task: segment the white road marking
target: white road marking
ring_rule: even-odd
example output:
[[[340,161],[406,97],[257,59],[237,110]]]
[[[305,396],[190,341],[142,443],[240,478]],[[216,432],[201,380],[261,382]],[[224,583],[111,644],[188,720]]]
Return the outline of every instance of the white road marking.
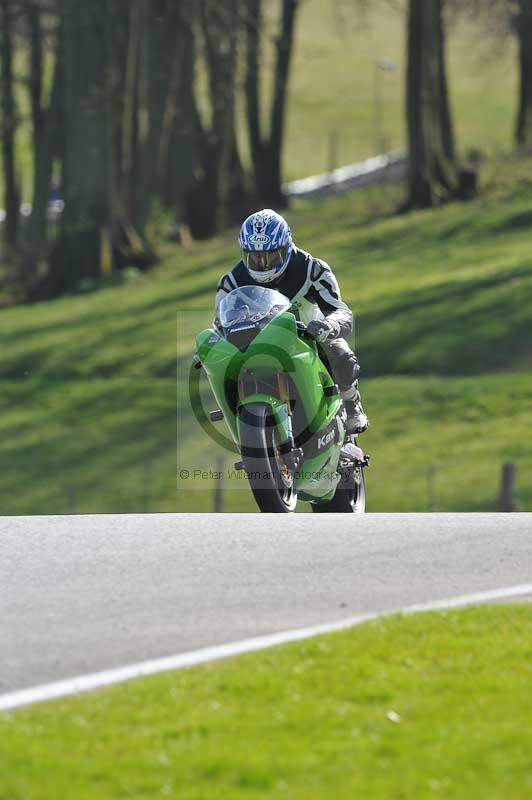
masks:
[[[384,611],[364,614],[329,623],[271,634],[147,661],[118,668],[80,676],[35,687],[0,695],[0,711],[8,711],[25,706],[81,693],[142,677],[177,669],[188,668],[208,662],[264,649],[275,646],[307,639],[319,635],[347,629],[370,620],[395,614],[410,614],[418,612],[454,609],[487,602],[532,595],[532,583],[529,583],[466,595]]]

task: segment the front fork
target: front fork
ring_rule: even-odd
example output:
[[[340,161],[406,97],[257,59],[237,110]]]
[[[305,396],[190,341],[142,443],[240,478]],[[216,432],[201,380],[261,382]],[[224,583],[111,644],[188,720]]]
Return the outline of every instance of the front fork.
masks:
[[[265,402],[272,408],[272,414],[280,434],[279,454],[284,464],[292,471],[297,471],[303,460],[303,452],[300,448],[296,448],[293,432],[292,407],[287,376],[283,373],[277,373],[277,382],[278,396],[268,395],[259,392],[258,382],[255,377],[252,370],[244,370],[243,375],[238,378],[238,393],[239,405],[260,402]]]

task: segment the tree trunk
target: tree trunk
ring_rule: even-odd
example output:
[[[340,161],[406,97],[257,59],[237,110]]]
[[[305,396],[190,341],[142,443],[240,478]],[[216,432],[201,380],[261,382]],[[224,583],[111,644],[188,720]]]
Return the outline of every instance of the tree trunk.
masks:
[[[455,160],[453,131],[449,107],[445,63],[445,48],[442,18],[442,0],[410,0],[408,22],[407,114],[409,153],[409,192],[406,207],[428,207],[436,205],[453,196],[458,196],[460,189],[460,174]]]
[[[263,204],[279,207],[286,205],[286,199],[282,191],[282,158],[285,124],[286,99],[293,46],[298,0],[282,0],[282,13],[279,33],[276,42],[276,57],[273,94],[269,120],[269,131],[267,136],[262,136],[260,123],[261,115],[261,101],[260,60],[262,20],[262,0],[247,0],[246,37],[246,78],[245,82],[248,130],[257,198]]]
[[[129,7],[124,14],[128,24],[128,33],[123,51],[125,65],[122,80],[123,95],[118,101],[116,121],[120,134],[119,141],[119,154],[118,179],[120,183],[119,190],[124,203],[124,213],[132,216],[134,211],[134,199],[136,192],[136,159],[139,147],[139,85],[142,31],[145,7],[145,0],[130,0]]]
[[[112,270],[127,265],[135,265],[145,269],[156,259],[153,251],[134,227],[129,213],[129,197],[125,195],[118,160],[123,108],[117,100],[118,90],[125,80],[119,63],[126,55],[118,47],[117,26],[122,25],[128,5],[124,0],[91,0],[90,4],[81,0],[63,3],[61,33],[64,60],[62,74],[64,121],[64,143],[63,168],[65,203],[61,234],[54,250],[47,293],[54,294],[73,289],[84,279],[95,279]]]
[[[529,149],[532,145],[532,0],[519,0],[517,18],[516,22],[519,46],[520,87],[519,106],[516,128],[516,142],[521,147]]]
[[[102,274],[102,245],[110,219],[110,199],[108,190],[110,163],[108,144],[106,93],[107,88],[106,31],[106,0],[94,0],[90,3],[78,1],[63,3],[61,33],[63,58],[63,118],[65,147],[63,168],[65,203],[61,235],[54,252],[53,293],[74,289],[82,279],[97,278]]]
[[[282,158],[285,122],[286,101],[289,73],[293,47],[296,13],[298,5],[298,0],[283,0],[281,29],[277,41],[277,55],[275,72],[274,91],[271,110],[271,124],[268,159],[268,173],[269,179],[265,186],[265,199],[270,204],[285,204],[285,198],[281,188],[281,162]]]
[[[44,105],[42,76],[43,68],[42,33],[39,6],[32,0],[28,0],[26,7],[30,37],[31,67],[30,82],[30,98],[32,111],[34,163],[32,212],[25,238],[25,245],[27,252],[25,260],[31,273],[36,265],[29,262],[39,259],[39,254],[46,251],[47,241],[47,207],[54,160],[59,151],[58,143],[60,138],[61,88],[61,63],[59,45],[55,49],[55,65],[48,108]]]
[[[263,174],[264,152],[265,146],[262,140],[261,127],[261,80],[260,65],[261,43],[260,33],[262,26],[262,5],[261,0],[247,0],[246,9],[246,70],[245,83],[247,124],[251,156],[254,171],[255,191],[260,198],[263,187]]]
[[[130,266],[147,269],[157,261],[157,255],[141,231],[135,225],[135,200],[138,183],[138,172],[141,136],[146,126],[146,106],[141,106],[142,89],[141,54],[146,23],[151,10],[151,0],[106,0],[106,41],[107,85],[105,97],[108,162],[107,186],[110,208],[110,222],[104,233],[102,256],[108,260],[107,271]],[[127,60],[132,53],[132,70],[129,74]],[[130,147],[124,160],[124,147]],[[131,120],[126,118],[126,109],[131,115]],[[124,176],[122,166],[128,171]]]
[[[220,226],[232,219],[231,202],[238,190],[234,182],[241,174],[237,152],[235,122],[236,44],[237,40],[239,0],[228,0],[223,4],[210,0],[202,0],[200,7],[200,18],[205,44],[205,51],[208,71],[211,112],[210,125],[206,128],[200,124],[197,109],[192,112],[196,120],[195,125],[200,142],[201,177],[190,191],[186,200],[187,220],[194,235],[199,238],[211,236]]]
[[[199,143],[204,134],[195,101],[194,90],[196,50],[196,41],[195,32],[189,16],[183,12],[180,24],[176,58],[173,66],[161,141],[159,168],[159,177],[160,195],[166,207],[175,209],[177,225],[183,223],[186,216],[185,199],[194,181],[194,176],[199,160]]]
[[[16,174],[15,134],[17,123],[17,114],[14,90],[13,65],[13,31],[12,4],[10,0],[0,0],[0,21],[1,25],[0,40],[2,132],[2,158],[4,174],[4,199],[6,215],[5,230],[5,240],[8,246],[14,249],[17,243],[19,217],[20,195]]]
[[[136,189],[134,222],[139,231],[143,232],[148,219],[152,200],[157,186],[158,165],[165,110],[166,109],[173,64],[176,58],[176,50],[178,39],[179,7],[176,0],[152,0],[146,22],[144,63],[146,95],[146,129],[142,131],[138,169],[138,180]]]
[[[242,0],[230,0],[222,4],[209,0],[181,0],[178,39],[163,122],[159,160],[159,188],[164,204],[175,209],[176,226],[191,232],[195,238],[205,238],[211,235],[222,225],[240,218],[243,208],[247,208],[247,196],[243,170],[238,151],[235,121],[235,96],[237,37],[240,24],[240,9]],[[208,80],[210,111],[202,118],[196,97],[195,78],[198,44],[203,44]]]

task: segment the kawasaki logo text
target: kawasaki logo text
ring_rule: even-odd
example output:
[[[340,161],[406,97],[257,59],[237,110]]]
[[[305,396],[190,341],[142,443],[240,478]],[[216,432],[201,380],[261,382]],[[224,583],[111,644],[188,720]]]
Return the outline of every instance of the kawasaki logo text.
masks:
[[[333,430],[328,433],[328,434],[321,436],[318,440],[318,449],[320,449],[325,446],[327,445],[334,439],[335,435],[335,431]]]

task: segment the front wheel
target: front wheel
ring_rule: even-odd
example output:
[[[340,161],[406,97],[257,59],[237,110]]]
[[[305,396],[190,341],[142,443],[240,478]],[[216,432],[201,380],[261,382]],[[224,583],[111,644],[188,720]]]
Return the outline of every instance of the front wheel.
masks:
[[[271,417],[269,407],[265,404],[255,403],[243,407],[240,413],[240,442],[243,463],[253,495],[261,512],[272,513],[288,513],[295,510],[297,503],[294,474],[283,462],[280,451],[280,443],[277,429]]]
[[[365,493],[364,472],[362,466],[358,466],[343,475],[336,489],[334,496],[330,501],[323,503],[312,503],[312,510],[316,513],[365,513]]]

